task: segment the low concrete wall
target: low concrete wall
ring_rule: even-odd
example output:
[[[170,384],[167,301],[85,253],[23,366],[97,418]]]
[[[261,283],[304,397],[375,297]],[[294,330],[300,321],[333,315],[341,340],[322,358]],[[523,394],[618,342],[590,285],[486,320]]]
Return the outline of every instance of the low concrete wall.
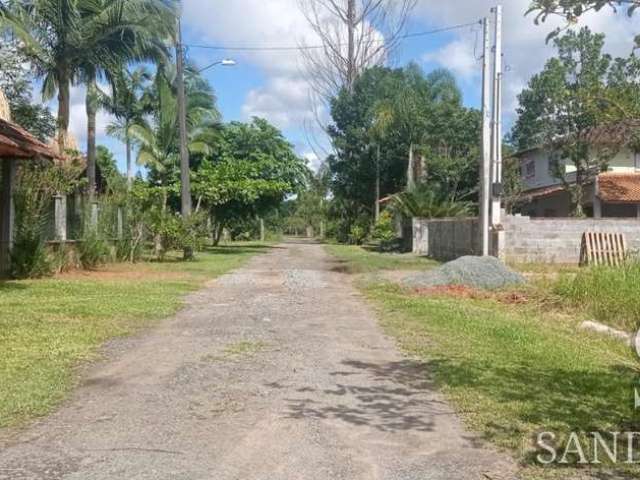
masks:
[[[502,240],[501,251],[497,253],[495,245],[491,249],[492,253],[509,262],[524,263],[565,263],[574,264],[579,262],[582,233],[589,231],[599,231],[625,234],[629,250],[640,251],[640,220],[626,218],[614,219],[534,218],[522,216],[505,216],[503,220],[504,231]],[[466,255],[478,255],[480,251],[480,241],[479,222],[477,218],[450,219],[430,219],[414,218],[413,223],[413,253],[420,255],[425,255],[441,261],[447,261]],[[495,243],[497,236],[491,236]]]
[[[522,263],[534,262],[539,263],[579,263],[581,240],[584,231],[597,231],[617,233],[624,233],[629,249],[636,250],[640,249],[640,220],[625,218],[615,219],[611,218],[601,219],[547,218],[533,218],[521,216],[506,216],[503,221],[505,233],[505,242],[502,256],[507,261]]]
[[[438,260],[447,261],[466,255],[478,255],[480,248],[479,242],[480,238],[478,218],[427,219],[421,218],[413,218],[413,252],[419,255],[426,255]]]

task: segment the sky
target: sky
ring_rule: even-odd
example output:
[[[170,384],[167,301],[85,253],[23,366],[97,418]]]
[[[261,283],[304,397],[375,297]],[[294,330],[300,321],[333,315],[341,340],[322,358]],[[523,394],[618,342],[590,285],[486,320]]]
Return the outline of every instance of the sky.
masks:
[[[235,67],[216,66],[204,74],[215,90],[224,121],[247,121],[254,115],[265,118],[281,129],[300,155],[308,159],[311,166],[318,167],[326,140],[316,130],[315,112],[326,115],[321,108],[314,108],[301,54],[295,51],[263,51],[241,52],[199,48],[203,46],[228,48],[237,47],[284,47],[319,43],[300,10],[297,0],[183,0],[183,33],[189,60],[202,67],[229,57],[238,63]],[[479,24],[436,34],[405,39],[388,60],[389,65],[399,67],[411,62],[417,63],[427,72],[437,68],[448,68],[454,73],[463,92],[465,105],[480,107],[482,35]],[[546,37],[561,21],[555,18],[536,26],[533,15],[525,16],[530,0],[504,0],[504,61],[506,68],[504,83],[504,120],[507,127],[514,121],[518,95],[531,76],[542,69],[546,60],[553,54],[553,49],[546,41]],[[496,0],[419,0],[407,23],[407,33],[422,32],[476,22],[488,15]],[[580,23],[607,35],[606,51],[616,56],[627,56],[631,51],[635,35],[640,34],[640,13],[630,19],[625,14],[608,11],[587,14]],[[86,123],[83,87],[76,87],[72,93],[71,128],[82,150],[86,142]],[[105,135],[104,130],[110,119],[104,112],[98,116],[98,142],[107,146],[114,152],[120,167],[124,170],[124,146]]]

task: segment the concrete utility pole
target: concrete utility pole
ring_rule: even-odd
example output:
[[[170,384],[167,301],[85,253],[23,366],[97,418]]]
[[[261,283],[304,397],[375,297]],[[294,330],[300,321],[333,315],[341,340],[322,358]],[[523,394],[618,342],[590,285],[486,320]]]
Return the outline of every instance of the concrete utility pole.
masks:
[[[181,181],[181,213],[184,221],[191,215],[192,204],[190,182],[190,173],[186,118],[186,99],[184,79],[184,51],[182,41],[181,24],[179,16],[177,28],[176,57],[177,81],[177,93],[179,136],[180,163]],[[185,248],[184,253],[185,260],[192,257],[193,253],[190,248]]]
[[[502,82],[503,78],[502,45],[502,6],[498,6],[491,10],[495,16],[494,28],[495,28],[494,64],[493,111],[492,134],[492,181],[491,204],[491,222],[494,229],[501,224],[502,170]]]
[[[481,238],[481,256],[489,256],[490,189],[491,179],[491,146],[492,142],[491,133],[491,117],[490,98],[491,94],[490,71],[490,45],[489,22],[488,18],[482,19],[483,31],[483,52],[482,109],[482,156],[480,168],[480,185],[479,214]]]

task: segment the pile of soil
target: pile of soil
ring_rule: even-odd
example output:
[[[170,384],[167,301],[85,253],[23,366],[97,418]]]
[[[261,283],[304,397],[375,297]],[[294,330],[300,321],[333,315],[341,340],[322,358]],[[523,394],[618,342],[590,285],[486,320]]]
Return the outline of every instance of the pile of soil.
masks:
[[[462,285],[473,288],[491,290],[526,283],[526,279],[520,274],[510,269],[498,259],[494,257],[465,256],[445,264],[435,269],[405,278],[402,283],[408,287],[421,289],[449,285]]]

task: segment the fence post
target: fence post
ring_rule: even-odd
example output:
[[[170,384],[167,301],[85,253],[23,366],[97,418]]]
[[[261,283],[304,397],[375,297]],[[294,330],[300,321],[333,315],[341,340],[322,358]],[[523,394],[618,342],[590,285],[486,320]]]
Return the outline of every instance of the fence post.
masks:
[[[123,211],[122,207],[118,207],[117,210],[117,237],[118,241],[123,239],[124,224]]]
[[[94,201],[92,203],[91,201],[90,222],[90,226],[93,231],[97,230],[99,213],[99,206],[98,202]]]
[[[54,230],[55,240],[62,242],[67,242],[67,196],[59,194],[54,196]]]
[[[265,232],[265,226],[264,219],[262,218],[260,218],[260,239],[261,241],[265,241],[266,237]]]
[[[6,158],[1,160],[2,172],[2,208],[0,212],[0,274],[9,273],[11,260],[11,252],[13,244],[14,234],[15,208],[14,207],[13,190],[15,182],[15,175],[16,171],[15,164],[15,160],[11,158]]]

